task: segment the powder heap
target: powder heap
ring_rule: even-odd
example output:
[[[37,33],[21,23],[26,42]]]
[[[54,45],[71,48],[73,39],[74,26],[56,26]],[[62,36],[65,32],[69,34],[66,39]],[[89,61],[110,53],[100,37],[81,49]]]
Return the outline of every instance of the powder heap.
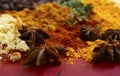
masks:
[[[71,12],[71,10],[67,7],[62,7],[59,3],[53,2],[47,2],[49,3],[41,4],[34,10],[27,9],[27,8],[21,11],[17,12],[18,11],[14,11],[8,12],[10,11],[6,12],[9,13],[18,18],[18,16],[21,20],[22,19],[24,25],[27,25],[33,27],[41,28],[46,31],[47,30],[55,30],[56,25],[64,25],[69,18],[69,16]]]
[[[92,60],[93,49],[99,44],[103,43],[104,41],[97,39],[99,40],[93,41],[95,42],[89,41],[85,42],[89,45],[87,47],[79,48],[79,47],[76,49],[74,49],[71,47],[66,48],[69,50],[66,54],[67,58],[68,56],[68,60],[72,65],[73,61],[73,60],[77,60],[81,58],[86,61],[89,62],[93,61]]]
[[[115,29],[120,28],[120,8],[118,6],[117,7],[115,3],[110,1],[111,0],[85,0],[85,3],[89,3],[92,4],[93,8],[93,13],[95,14],[92,14],[92,19],[94,19],[97,24],[95,25],[98,25],[102,27],[102,32],[108,29]]]

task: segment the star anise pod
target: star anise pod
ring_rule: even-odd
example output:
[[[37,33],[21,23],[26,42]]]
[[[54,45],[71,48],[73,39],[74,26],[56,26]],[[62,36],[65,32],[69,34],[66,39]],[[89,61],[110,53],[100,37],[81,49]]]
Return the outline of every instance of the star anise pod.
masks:
[[[94,63],[95,62],[98,62],[107,61],[105,60],[110,61],[120,61],[120,42],[117,40],[113,40],[112,37],[109,37],[106,42],[103,43],[98,45],[98,46],[94,48],[93,53],[94,51],[93,58]]]
[[[65,48],[58,46],[45,46],[40,48],[38,47],[34,48],[30,50],[31,51],[27,54],[27,58],[24,64],[27,65],[34,65],[39,66],[45,64],[51,64],[60,65],[61,63],[61,55],[64,55],[65,54],[67,50]]]
[[[23,29],[18,31],[22,34],[21,35],[20,37],[23,41],[24,39],[28,45],[33,48],[33,46],[34,48],[36,44],[45,44],[44,38],[45,39],[50,38],[50,37],[46,32],[41,29],[39,29],[31,28],[33,29],[29,28],[25,28]]]
[[[86,40],[90,41],[93,41],[99,39],[100,37],[99,33],[96,32],[95,28],[90,28],[85,25],[83,25],[82,27],[81,25],[80,33],[81,31],[81,35],[80,38],[84,41],[88,41]]]
[[[107,30],[103,33],[101,35],[103,40],[105,40],[110,36],[113,38],[111,39],[119,40],[120,42],[120,29],[109,29]]]

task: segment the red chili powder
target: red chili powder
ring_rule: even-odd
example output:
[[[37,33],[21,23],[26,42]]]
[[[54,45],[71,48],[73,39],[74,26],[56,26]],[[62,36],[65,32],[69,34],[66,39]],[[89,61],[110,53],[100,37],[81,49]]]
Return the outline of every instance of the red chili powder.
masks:
[[[51,38],[46,40],[46,44],[50,46],[51,45],[61,45],[65,47],[71,47],[75,49],[80,48],[87,46],[87,44],[85,42],[81,41],[79,37],[80,37],[80,26],[78,25],[73,26],[65,25],[61,25],[63,26],[58,26],[56,27],[56,31],[50,31],[52,30],[48,31],[48,35],[49,34]]]

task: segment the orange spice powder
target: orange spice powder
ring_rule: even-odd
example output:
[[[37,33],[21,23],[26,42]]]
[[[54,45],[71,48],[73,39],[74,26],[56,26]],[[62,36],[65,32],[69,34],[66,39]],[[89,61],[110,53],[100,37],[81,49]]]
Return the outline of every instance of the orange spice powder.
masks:
[[[57,26],[56,31],[48,31],[49,34],[51,38],[46,40],[46,44],[49,45],[61,45],[65,47],[74,47],[72,48],[77,49],[79,46],[79,48],[83,48],[83,47],[87,46],[86,42],[81,41],[79,37],[80,37],[80,27],[81,26],[77,25],[73,27],[71,27],[67,25],[63,25],[61,26]]]
[[[19,19],[19,17],[22,21],[22,24],[28,26],[33,27],[40,28],[46,31],[49,30],[56,30],[56,25],[64,25],[69,18],[70,12],[71,14],[71,9],[67,7],[61,7],[61,5],[59,3],[55,2],[50,2],[46,3],[38,5],[38,7],[36,9],[32,10],[31,10],[27,8],[24,9],[20,11],[6,11],[4,12],[10,14]]]

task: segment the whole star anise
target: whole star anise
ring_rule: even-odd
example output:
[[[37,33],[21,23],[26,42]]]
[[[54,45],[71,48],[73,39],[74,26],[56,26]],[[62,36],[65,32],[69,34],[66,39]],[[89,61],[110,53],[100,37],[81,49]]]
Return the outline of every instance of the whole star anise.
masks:
[[[36,44],[45,44],[44,38],[45,39],[50,38],[50,36],[45,32],[41,29],[29,28],[22,28],[24,29],[18,31],[22,34],[21,35],[20,37],[23,41],[24,39],[28,45],[33,48],[33,46],[34,48]]]
[[[93,53],[94,51],[93,57],[93,61],[96,62],[100,62],[108,60],[109,61],[120,61],[120,42],[117,40],[113,40],[112,37],[109,37],[106,42],[103,43],[98,45],[98,46],[94,48]]]
[[[90,28],[85,25],[83,25],[82,27],[81,25],[80,33],[81,31],[81,35],[80,38],[84,41],[88,41],[86,40],[90,41],[93,41],[100,38],[100,35],[96,32],[95,28]]]
[[[107,30],[103,33],[101,35],[103,40],[105,40],[110,36],[113,38],[111,39],[119,40],[120,42],[120,29],[109,29]]]
[[[61,63],[61,56],[59,55],[64,55],[65,54],[67,50],[65,48],[58,46],[46,46],[39,48],[39,47],[31,49],[29,53],[27,54],[27,58],[24,64],[27,65],[34,65],[39,66],[45,64],[51,64],[60,65]]]

